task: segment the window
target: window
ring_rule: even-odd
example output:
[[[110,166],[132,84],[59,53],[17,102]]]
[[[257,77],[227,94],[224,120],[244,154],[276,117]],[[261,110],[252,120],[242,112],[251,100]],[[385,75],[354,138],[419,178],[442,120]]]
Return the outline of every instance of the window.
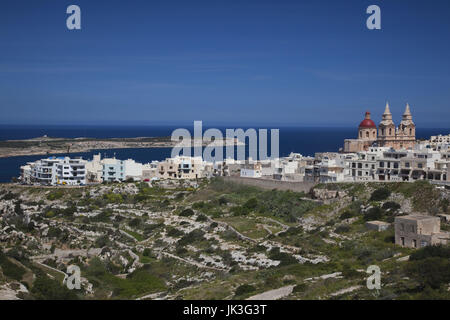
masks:
[[[401,242],[401,245],[404,246],[405,244],[405,238],[403,237],[400,238]]]
[[[412,243],[414,248],[417,248],[417,240],[415,239],[414,238]]]

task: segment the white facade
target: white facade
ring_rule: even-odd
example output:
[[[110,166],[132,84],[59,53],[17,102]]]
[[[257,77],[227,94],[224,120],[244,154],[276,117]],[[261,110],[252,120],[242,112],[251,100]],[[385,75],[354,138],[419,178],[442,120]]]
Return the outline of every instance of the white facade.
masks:
[[[250,163],[242,165],[241,169],[240,174],[241,177],[256,178],[261,178],[262,176],[261,164],[259,163]]]
[[[50,157],[52,158],[42,159],[35,162],[29,163],[21,168],[22,174],[21,178],[24,183],[36,183],[46,185],[82,185],[86,184],[86,178],[85,161],[81,159],[72,159],[68,157]]]
[[[143,167],[142,163],[138,163],[131,159],[124,160],[120,160],[115,158],[106,158],[102,160],[103,169],[102,176],[103,181],[113,182],[117,182],[124,181],[128,179],[132,179],[136,181],[141,180]]]
[[[100,153],[98,154],[93,156],[93,160],[89,161],[86,162],[86,179],[88,182],[95,183],[101,183],[103,180],[102,175],[103,177],[103,166]]]

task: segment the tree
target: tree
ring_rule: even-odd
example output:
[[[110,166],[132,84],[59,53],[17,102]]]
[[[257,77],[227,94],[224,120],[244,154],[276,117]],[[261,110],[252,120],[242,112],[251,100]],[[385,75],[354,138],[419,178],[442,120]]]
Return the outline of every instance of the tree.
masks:
[[[187,217],[194,215],[194,211],[191,209],[189,208],[184,210],[178,215],[182,216]]]
[[[374,207],[370,209],[365,213],[364,218],[366,221],[377,220],[381,220],[383,216],[383,211],[381,208],[377,207]]]
[[[385,200],[390,196],[391,192],[386,188],[378,188],[380,189],[376,189],[371,195],[370,201],[381,201]]]

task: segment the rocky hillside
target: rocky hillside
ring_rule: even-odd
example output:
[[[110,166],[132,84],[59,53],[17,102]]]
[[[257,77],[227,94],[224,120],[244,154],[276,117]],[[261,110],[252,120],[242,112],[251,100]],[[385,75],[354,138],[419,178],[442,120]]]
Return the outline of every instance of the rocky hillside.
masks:
[[[336,184],[318,185],[308,194],[274,190],[268,191],[213,179],[194,182],[163,182],[151,186],[145,183],[106,184],[76,188],[58,188],[5,185],[0,186],[0,299],[306,299],[372,299],[449,298],[449,248],[422,249],[415,252],[394,246],[392,228],[382,232],[368,231],[363,224],[370,219],[392,222],[395,216],[418,211],[433,215],[448,211],[449,194],[426,183],[364,184]],[[366,288],[366,270],[369,265],[378,265],[382,272],[382,289],[375,293]],[[81,271],[81,289],[69,290],[63,283],[69,265],[78,265]]]

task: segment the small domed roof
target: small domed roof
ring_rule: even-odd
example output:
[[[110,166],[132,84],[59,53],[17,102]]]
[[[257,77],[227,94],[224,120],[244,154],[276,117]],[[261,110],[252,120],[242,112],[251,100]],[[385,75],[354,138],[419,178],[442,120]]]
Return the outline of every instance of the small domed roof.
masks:
[[[359,128],[377,128],[376,125],[373,120],[371,120],[370,112],[368,110],[365,115],[365,119],[360,123]]]

